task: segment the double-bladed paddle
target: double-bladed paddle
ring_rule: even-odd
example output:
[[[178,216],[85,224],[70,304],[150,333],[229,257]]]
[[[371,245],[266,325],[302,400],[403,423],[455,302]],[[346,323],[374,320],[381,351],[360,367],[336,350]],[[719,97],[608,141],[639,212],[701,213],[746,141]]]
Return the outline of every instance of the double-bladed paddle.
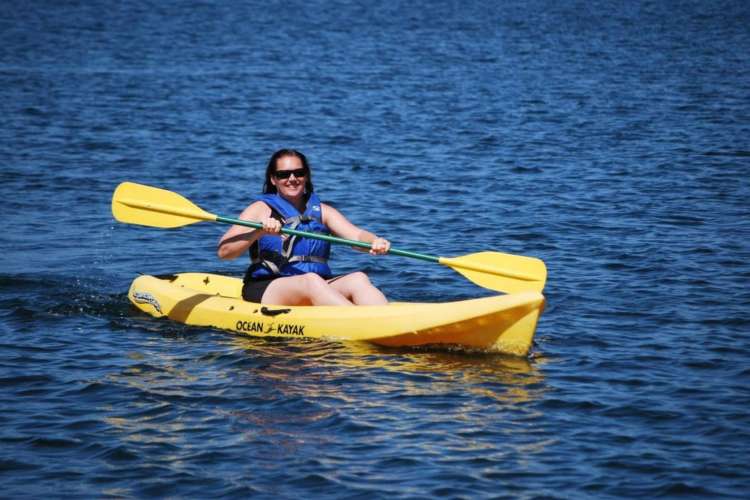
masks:
[[[262,229],[262,223],[220,216],[205,211],[177,193],[162,189],[130,182],[123,182],[115,190],[112,200],[112,212],[116,220],[121,222],[161,228],[175,228],[203,221],[210,221]],[[441,264],[453,269],[481,287],[511,293],[526,291],[534,291],[541,292],[545,285],[547,272],[544,262],[535,258],[488,251],[450,258],[433,256],[391,248],[387,253]],[[318,233],[282,228],[282,233],[369,249],[371,244]]]

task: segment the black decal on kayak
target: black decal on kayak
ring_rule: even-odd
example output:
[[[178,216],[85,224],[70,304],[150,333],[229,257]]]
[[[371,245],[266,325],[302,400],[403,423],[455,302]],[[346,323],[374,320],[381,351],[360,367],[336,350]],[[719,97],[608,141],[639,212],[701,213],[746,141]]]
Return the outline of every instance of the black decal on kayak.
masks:
[[[289,313],[292,310],[287,308],[285,309],[280,309],[272,310],[264,306],[260,309],[261,314],[268,316],[277,316],[277,315]]]
[[[133,298],[136,303],[149,304],[154,307],[155,310],[161,314],[163,314],[159,303],[154,296],[147,292],[134,292]]]
[[[176,274],[163,274],[153,276],[161,280],[165,280],[171,282],[175,281],[178,277]]]

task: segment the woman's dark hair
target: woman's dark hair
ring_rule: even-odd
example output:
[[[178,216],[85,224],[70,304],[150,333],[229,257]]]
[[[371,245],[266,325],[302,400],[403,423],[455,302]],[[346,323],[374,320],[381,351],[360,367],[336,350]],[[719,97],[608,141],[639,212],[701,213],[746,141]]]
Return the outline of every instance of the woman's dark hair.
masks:
[[[277,193],[277,190],[271,181],[271,176],[275,173],[278,160],[283,157],[290,156],[298,158],[306,172],[305,194],[307,198],[314,190],[311,177],[311,171],[305,155],[293,149],[282,149],[275,152],[271,157],[266,168],[265,179],[263,190],[263,194],[272,194]]]

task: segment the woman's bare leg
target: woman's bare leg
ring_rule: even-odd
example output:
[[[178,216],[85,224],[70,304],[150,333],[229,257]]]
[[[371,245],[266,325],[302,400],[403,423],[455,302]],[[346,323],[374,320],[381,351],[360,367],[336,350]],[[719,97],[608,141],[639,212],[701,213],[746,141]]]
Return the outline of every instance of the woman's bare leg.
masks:
[[[286,305],[334,305],[349,306],[354,305],[345,295],[330,285],[319,275],[311,273],[301,275],[279,278],[272,281],[263,294],[261,303],[265,304]]]
[[[388,303],[387,299],[383,293],[371,283],[366,274],[362,272],[356,272],[338,278],[330,282],[330,287],[337,291],[344,297],[356,305],[384,305]]]

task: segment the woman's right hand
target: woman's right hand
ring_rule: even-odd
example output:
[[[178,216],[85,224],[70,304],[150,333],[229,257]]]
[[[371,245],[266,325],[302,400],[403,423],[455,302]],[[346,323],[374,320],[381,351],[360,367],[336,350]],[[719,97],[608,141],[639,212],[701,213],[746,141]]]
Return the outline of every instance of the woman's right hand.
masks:
[[[282,226],[280,222],[276,219],[272,217],[265,217],[260,221],[263,226],[263,231],[270,234],[280,234]]]

